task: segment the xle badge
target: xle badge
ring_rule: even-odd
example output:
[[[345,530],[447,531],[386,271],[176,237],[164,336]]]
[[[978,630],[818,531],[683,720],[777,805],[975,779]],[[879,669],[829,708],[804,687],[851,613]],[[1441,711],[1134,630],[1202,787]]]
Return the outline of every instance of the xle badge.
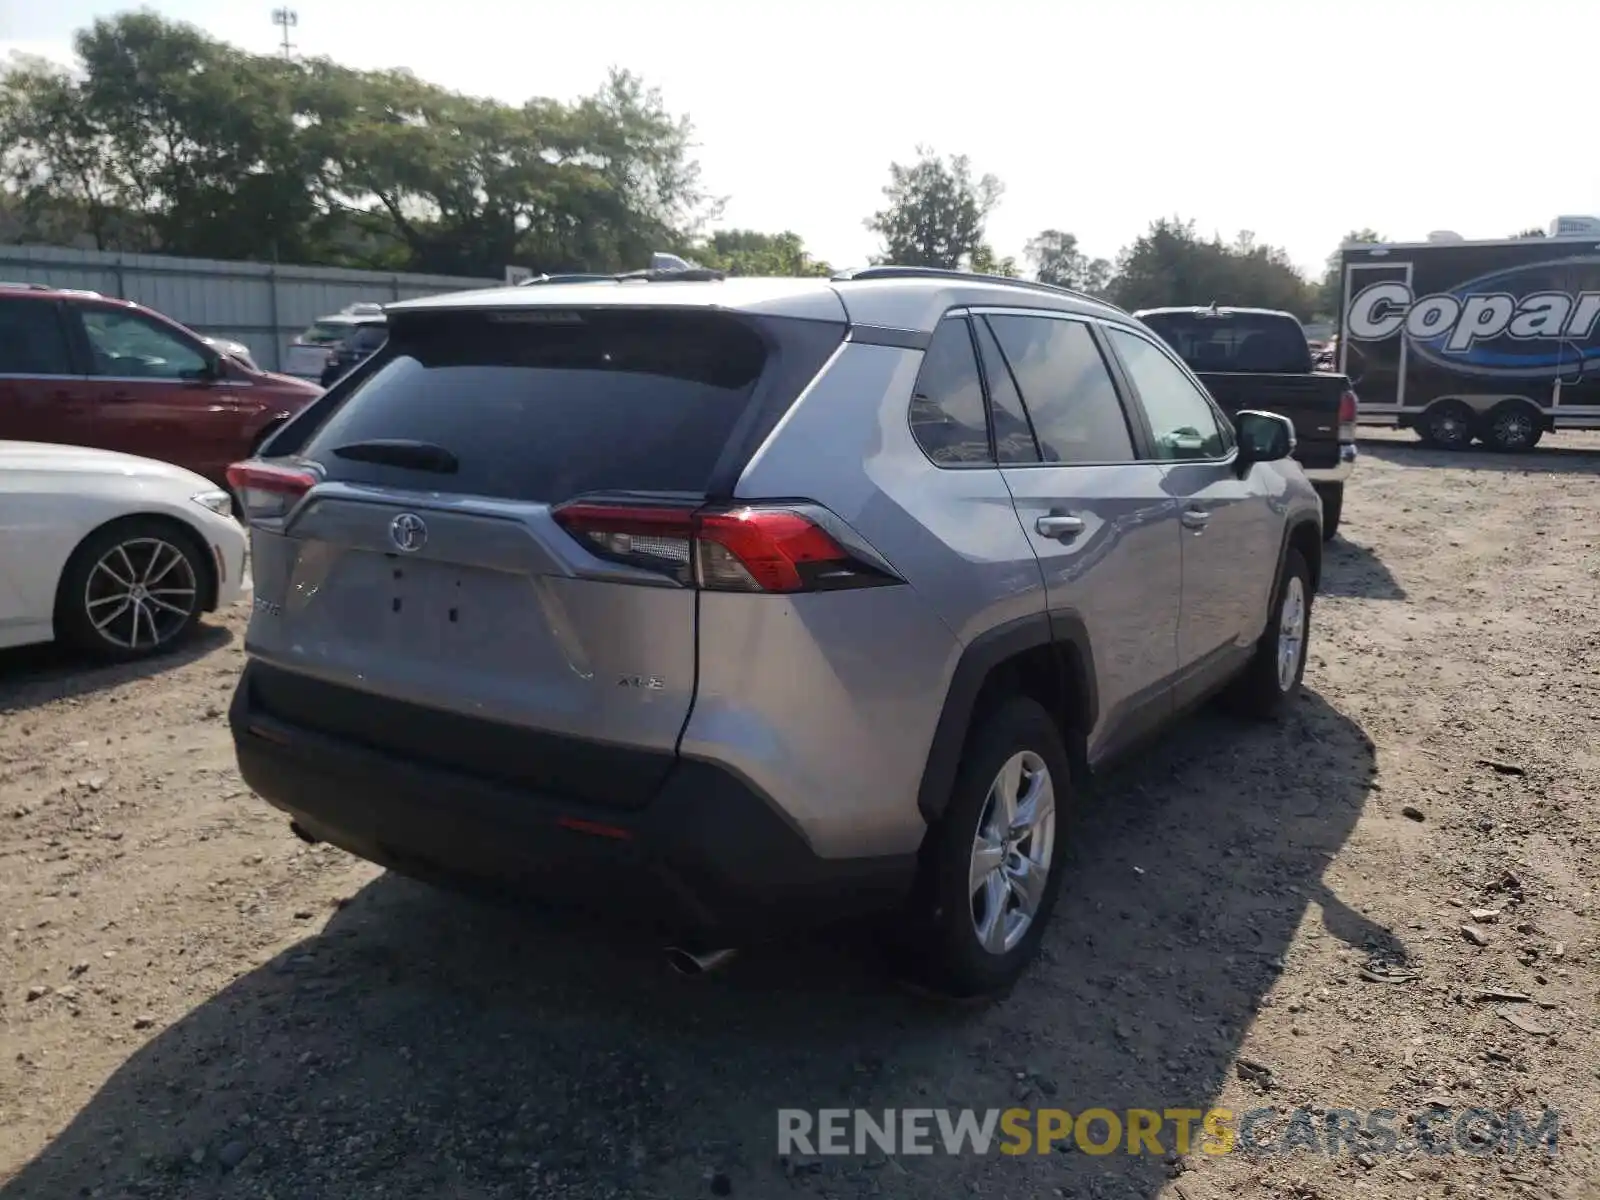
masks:
[[[624,675],[618,679],[618,687],[652,690],[663,690],[665,686],[664,679],[654,676]]]

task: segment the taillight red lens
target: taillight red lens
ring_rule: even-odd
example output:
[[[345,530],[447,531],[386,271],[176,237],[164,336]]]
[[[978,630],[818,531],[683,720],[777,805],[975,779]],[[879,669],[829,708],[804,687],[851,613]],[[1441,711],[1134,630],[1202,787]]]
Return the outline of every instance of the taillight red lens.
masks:
[[[1341,397],[1338,418],[1340,424],[1354,424],[1358,418],[1358,399],[1356,393],[1352,390],[1345,390]]]
[[[805,591],[816,568],[830,564],[849,565],[852,557],[824,530],[800,514],[783,510],[744,509],[732,512],[705,514],[699,520],[701,582],[708,587],[719,586],[773,592]],[[746,576],[755,588],[744,587],[740,575]]]
[[[240,462],[229,466],[226,477],[248,521],[281,519],[319,480],[313,472],[258,462]]]
[[[709,590],[787,593],[887,582],[889,578],[879,567],[861,561],[807,515],[788,508],[758,506],[718,511],[705,511],[585,502],[560,506],[553,514],[558,523],[596,554],[671,575],[680,582]]]

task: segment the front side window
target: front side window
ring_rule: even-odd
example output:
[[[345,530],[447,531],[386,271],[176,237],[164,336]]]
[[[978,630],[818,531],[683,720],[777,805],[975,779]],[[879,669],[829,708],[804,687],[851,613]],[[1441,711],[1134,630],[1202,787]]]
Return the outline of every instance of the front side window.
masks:
[[[57,303],[52,301],[5,299],[0,301],[0,375],[43,376],[61,376],[75,374]]]
[[[1232,449],[1233,441],[1208,398],[1166,353],[1144,338],[1110,326],[1107,331],[1128,372],[1150,424],[1157,458],[1164,461],[1222,458]]]
[[[1007,361],[1031,420],[1043,461],[1065,464],[1127,463],[1135,460],[1133,441],[1108,368],[1088,327],[1081,321],[1018,315],[996,315],[986,318]]]
[[[98,309],[83,309],[81,314],[98,375],[119,378],[182,379],[199,377],[209,369],[210,363],[202,351],[159,324],[135,313]]]
[[[990,448],[983,390],[968,324],[965,318],[953,317],[942,320],[931,338],[913,390],[910,419],[913,436],[931,460],[940,466],[989,465],[994,461]]]

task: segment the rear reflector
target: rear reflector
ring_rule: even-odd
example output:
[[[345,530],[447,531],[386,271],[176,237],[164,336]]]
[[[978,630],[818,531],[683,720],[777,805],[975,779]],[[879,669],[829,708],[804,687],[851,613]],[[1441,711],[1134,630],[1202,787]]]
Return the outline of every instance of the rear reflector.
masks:
[[[899,580],[845,548],[816,521],[793,507],[759,506],[707,511],[687,508],[580,502],[560,506],[552,514],[559,524],[596,555],[667,575],[685,585],[720,591],[790,593],[877,585]]]
[[[319,480],[314,472],[258,462],[249,461],[232,464],[227,471],[227,478],[248,521],[282,519]]]

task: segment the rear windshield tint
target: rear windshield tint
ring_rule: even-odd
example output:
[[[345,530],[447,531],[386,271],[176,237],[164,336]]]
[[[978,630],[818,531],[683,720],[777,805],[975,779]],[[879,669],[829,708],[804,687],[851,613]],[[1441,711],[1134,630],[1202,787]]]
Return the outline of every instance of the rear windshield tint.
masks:
[[[302,333],[299,339],[303,344],[318,345],[327,345],[339,342],[347,336],[352,328],[350,324],[345,322],[320,323],[311,326]]]
[[[1309,348],[1302,326],[1291,317],[1270,314],[1233,312],[1214,315],[1195,313],[1153,313],[1142,317],[1143,322],[1163,339],[1194,371],[1302,374],[1312,370]]]
[[[342,341],[341,348],[352,351],[371,351],[382,345],[389,334],[386,326],[363,325],[358,327]]]
[[[734,317],[713,313],[587,311],[565,314],[534,312],[421,315],[393,323],[377,369],[314,431],[301,454],[322,464],[331,479],[523,500],[557,502],[592,490],[703,492],[764,368],[767,349],[758,333]],[[340,446],[375,439],[417,440],[442,447],[456,458],[460,469],[447,476],[402,467],[349,460],[333,453]]]

